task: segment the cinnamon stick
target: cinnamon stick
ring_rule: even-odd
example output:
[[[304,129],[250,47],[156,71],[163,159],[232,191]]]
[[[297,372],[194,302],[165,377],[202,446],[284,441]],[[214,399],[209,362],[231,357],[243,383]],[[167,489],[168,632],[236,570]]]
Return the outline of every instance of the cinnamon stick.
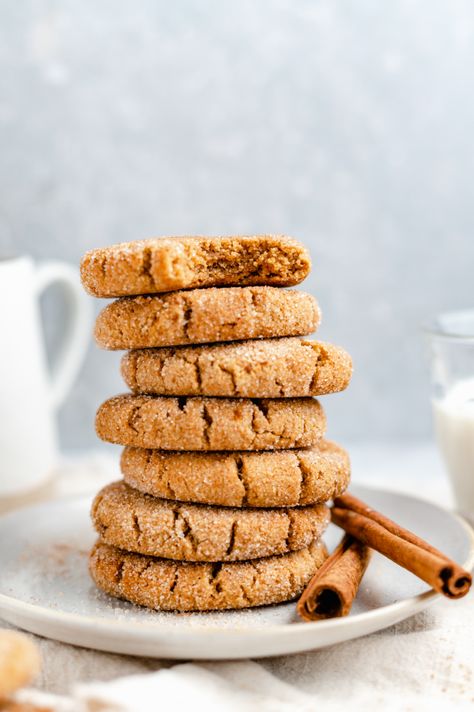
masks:
[[[373,509],[352,495],[346,494],[335,499],[331,513],[332,521],[361,542],[386,556],[399,565],[405,568],[429,584],[435,591],[455,600],[467,594],[472,582],[471,574],[425,541]]]
[[[297,612],[305,621],[312,621],[348,615],[360,584],[360,582],[370,560],[371,550],[366,546],[346,533],[338,546],[318,570],[309,583],[297,603]]]

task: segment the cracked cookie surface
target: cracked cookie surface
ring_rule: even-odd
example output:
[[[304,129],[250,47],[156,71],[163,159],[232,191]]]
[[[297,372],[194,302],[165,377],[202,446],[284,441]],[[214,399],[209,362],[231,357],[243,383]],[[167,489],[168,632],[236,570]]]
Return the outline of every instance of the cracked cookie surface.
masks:
[[[342,391],[348,386],[352,373],[352,359],[344,349],[330,344],[291,337],[240,342],[226,344],[154,349],[142,349],[129,351],[122,359],[121,370],[125,382],[133,392],[163,395],[193,395],[265,398],[317,396]]]
[[[100,347],[111,350],[144,348],[292,336],[304,336],[314,331],[320,323],[320,309],[314,297],[304,292],[265,286],[198,289],[153,296],[124,297],[116,300],[103,309],[97,317],[95,328],[95,338]]]
[[[326,424],[324,412],[318,401],[312,398],[288,399],[256,399],[188,397],[164,397],[149,395],[134,395],[124,394],[107,400],[99,407],[96,418],[96,432],[100,438],[109,442],[137,447],[168,450],[209,451],[234,450],[266,450],[311,447],[323,436]]]
[[[155,293],[200,287],[242,285],[261,285],[290,286],[298,284],[308,275],[311,265],[308,251],[300,242],[288,237],[276,235],[256,235],[250,236],[204,237],[163,237],[118,244],[89,251],[84,256],[81,263],[81,278],[84,287],[89,294],[98,297],[114,297]]]
[[[350,474],[349,458],[344,448],[323,439],[311,449],[289,450],[274,452],[167,452],[159,450],[126,447],[121,455],[121,468],[124,479],[131,487],[160,498],[189,502],[234,507],[291,507],[325,502],[343,493],[349,484]]]
[[[225,563],[220,564],[175,562],[126,552],[102,543],[97,543],[92,550],[89,563],[90,573],[97,586],[108,594],[155,610],[186,611],[195,611],[239,609],[289,601],[300,595],[311,578],[327,557],[327,550],[322,542],[317,541],[305,549],[285,555],[270,557],[249,562]]]
[[[246,560],[286,553],[308,547],[313,541],[321,536],[329,522],[329,509],[322,504],[286,509],[250,509],[215,507],[164,500],[141,493],[120,481],[106,486],[97,495],[93,502],[91,514],[93,523],[102,541],[124,550],[169,559],[189,561],[229,561]]]

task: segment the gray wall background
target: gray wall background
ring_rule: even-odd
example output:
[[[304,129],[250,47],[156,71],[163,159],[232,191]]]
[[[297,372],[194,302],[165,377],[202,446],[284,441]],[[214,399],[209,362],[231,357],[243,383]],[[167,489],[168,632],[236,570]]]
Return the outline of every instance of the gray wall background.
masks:
[[[91,247],[158,234],[284,232],[304,240],[311,248],[315,270],[304,286],[320,299],[324,314],[321,337],[346,345],[354,357],[356,372],[349,392],[326,399],[331,434],[343,440],[428,437],[430,430],[427,372],[418,328],[420,320],[438,310],[473,305],[474,223],[473,199],[474,55],[474,4],[468,0],[381,3],[377,0],[239,0],[200,0],[74,1],[0,0],[0,250],[78,262],[82,253]],[[96,446],[92,423],[95,408],[106,397],[121,390],[117,354],[98,351],[92,344],[80,378],[59,417],[64,447]],[[63,318],[52,293],[45,303],[48,338],[53,350]]]

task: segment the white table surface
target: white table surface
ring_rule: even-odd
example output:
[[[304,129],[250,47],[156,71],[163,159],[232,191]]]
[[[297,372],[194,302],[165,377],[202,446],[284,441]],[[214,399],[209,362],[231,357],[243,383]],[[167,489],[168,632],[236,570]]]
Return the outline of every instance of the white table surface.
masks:
[[[239,690],[251,679],[257,687],[262,700],[273,690],[296,707],[319,710],[375,709],[382,705],[388,710],[435,709],[444,705],[446,709],[474,709],[474,646],[472,642],[474,627],[474,595],[470,595],[458,602],[439,601],[428,610],[397,625],[369,636],[319,651],[258,661],[195,663],[199,667]],[[452,505],[449,485],[433,445],[404,444],[355,445],[350,448],[354,482],[415,494],[447,507]],[[43,670],[36,686],[49,692],[65,693],[77,682],[112,679],[123,675],[146,672],[179,665],[174,661],[160,661],[114,655],[82,649],[33,636],[39,644],[43,659]],[[117,459],[96,452],[64,458],[56,494],[92,492],[99,489],[104,483],[119,476]]]

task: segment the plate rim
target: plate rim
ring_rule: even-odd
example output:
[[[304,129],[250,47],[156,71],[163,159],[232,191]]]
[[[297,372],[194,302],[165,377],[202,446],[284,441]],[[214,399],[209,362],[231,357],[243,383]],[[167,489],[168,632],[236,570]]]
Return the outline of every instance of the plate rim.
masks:
[[[259,637],[271,637],[276,634],[286,637],[301,634],[304,630],[309,633],[317,628],[323,635],[326,630],[357,627],[375,622],[379,619],[392,618],[393,614],[400,613],[402,619],[443,597],[432,588],[421,593],[372,610],[348,616],[318,621],[290,623],[274,623],[260,627],[228,626],[219,626],[215,624],[198,623],[192,626],[181,628],[161,622],[150,625],[151,621],[130,621],[66,612],[19,600],[14,597],[0,592],[0,615],[5,611],[14,614],[34,616],[43,623],[62,624],[67,626],[69,630],[80,628],[84,631],[99,633],[101,629],[108,634],[117,635],[130,634],[131,629],[147,642],[154,640],[157,634],[163,635],[170,634],[176,639],[187,637],[191,634],[204,635],[247,636],[258,631]],[[469,557],[461,565],[469,571],[474,569],[474,530],[468,522],[457,513],[435,503],[417,496],[388,489],[355,484],[355,488],[379,493],[390,494],[429,505],[447,513],[457,521],[465,532],[470,544]],[[11,517],[35,508],[72,502],[77,504],[92,495],[82,493],[34,504],[0,515],[0,523]]]

